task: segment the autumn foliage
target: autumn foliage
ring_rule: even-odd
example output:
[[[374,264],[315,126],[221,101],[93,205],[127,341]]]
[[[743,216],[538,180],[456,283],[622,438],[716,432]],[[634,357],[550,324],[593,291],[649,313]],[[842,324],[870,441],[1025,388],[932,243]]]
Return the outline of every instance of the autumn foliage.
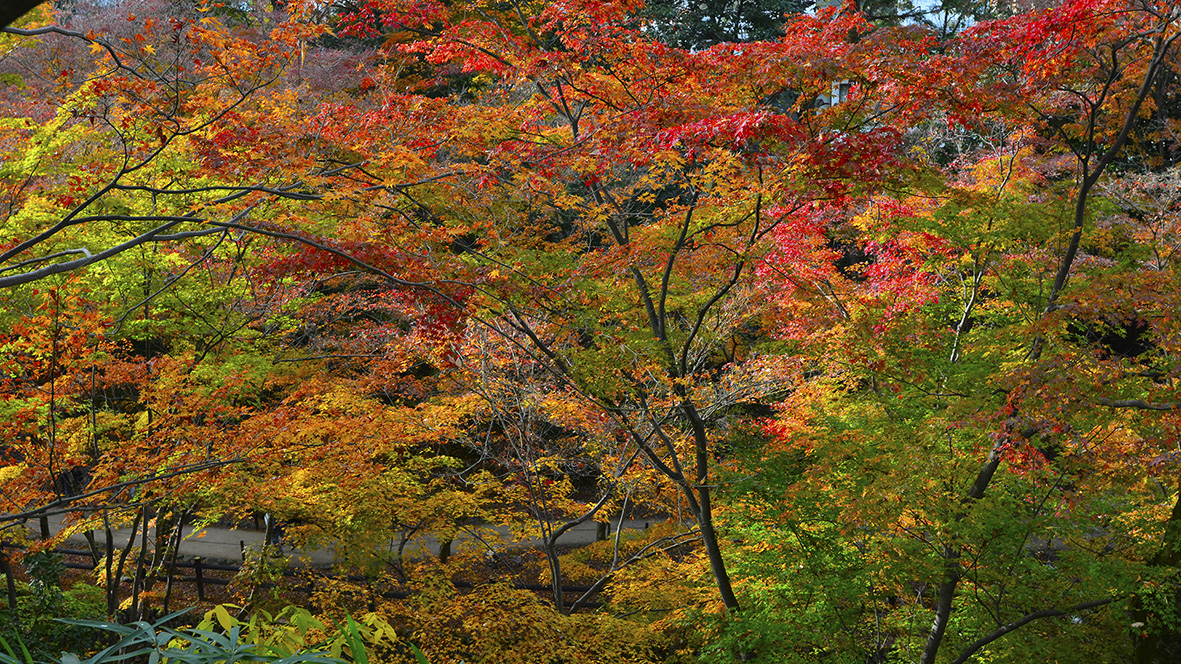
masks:
[[[1076,0],[942,30],[858,3],[784,17],[778,38],[673,46],[667,15],[636,2],[499,3],[368,0],[348,3],[134,3],[36,12],[0,35],[0,289],[0,537],[36,552],[83,532],[100,567],[108,618],[134,621],[167,612],[184,524],[238,524],[262,514],[285,525],[286,547],[333,548],[340,577],[308,595],[305,605],[327,621],[362,612],[397,634],[371,648],[377,661],[411,661],[410,641],[434,661],[885,662],[1174,661],[1180,628],[1177,342],[1181,11],[1165,0]],[[258,567],[239,619],[274,613]],[[564,530],[597,522],[605,539],[575,550],[560,544]],[[638,516],[656,525],[642,533],[607,536],[608,526]],[[119,547],[110,532],[129,525],[133,540]],[[38,520],[64,518],[56,535]]]

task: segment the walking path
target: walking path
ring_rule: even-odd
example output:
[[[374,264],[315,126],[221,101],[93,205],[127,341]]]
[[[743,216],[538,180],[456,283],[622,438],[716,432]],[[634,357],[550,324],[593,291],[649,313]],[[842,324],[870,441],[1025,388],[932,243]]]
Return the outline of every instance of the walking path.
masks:
[[[184,557],[201,557],[209,561],[242,562],[245,550],[262,548],[265,535],[261,531],[211,526],[198,529],[185,525],[179,552]],[[499,540],[484,536],[482,541],[463,529],[458,533],[452,546],[453,553],[468,547],[503,549],[541,546],[540,539],[513,541],[507,526],[490,529],[483,526],[482,531],[494,531]],[[333,549],[303,550],[283,549],[294,565],[325,566],[334,562],[335,556]],[[558,539],[558,545],[568,547],[584,546],[596,541],[597,523],[589,521],[572,528]],[[432,536],[413,537],[404,549],[406,557],[439,556],[439,542]],[[117,547],[126,546],[130,532],[127,527],[112,530],[112,539]],[[653,522],[642,520],[623,520],[623,530],[643,530]],[[86,546],[86,537],[79,531],[69,536],[66,541],[73,545]],[[50,532],[56,534],[63,528],[61,516],[49,517]],[[96,542],[105,545],[105,534],[101,530],[94,531]],[[154,528],[149,528],[149,542],[155,542]],[[391,550],[396,547],[396,542],[390,542]],[[618,525],[619,521],[612,521],[612,528]]]

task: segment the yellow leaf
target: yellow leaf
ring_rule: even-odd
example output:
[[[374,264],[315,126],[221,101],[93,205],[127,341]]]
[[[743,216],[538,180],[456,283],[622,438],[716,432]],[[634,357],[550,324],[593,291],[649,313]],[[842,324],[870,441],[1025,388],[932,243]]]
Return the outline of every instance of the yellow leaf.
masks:
[[[213,608],[213,614],[223,629],[229,632],[237,622],[228,612],[223,605],[218,605]]]

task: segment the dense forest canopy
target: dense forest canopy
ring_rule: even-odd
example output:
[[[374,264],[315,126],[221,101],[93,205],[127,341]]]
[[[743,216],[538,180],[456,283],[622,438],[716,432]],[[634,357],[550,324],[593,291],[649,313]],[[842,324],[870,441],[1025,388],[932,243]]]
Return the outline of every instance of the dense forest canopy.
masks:
[[[47,657],[77,645],[46,624],[54,614],[132,623],[203,603],[174,593],[186,524],[234,526],[257,515],[284,526],[285,547],[334,549],[336,571],[286,609],[279,550],[244,551],[236,617],[219,606],[204,623],[286,652],[323,649],[354,661],[509,662],[1174,662],[1181,656],[1181,501],[1179,427],[1181,152],[1181,9],[1168,0],[1071,0],[1048,3],[775,2],[390,0],[231,2],[130,1],[41,5],[0,33],[0,511],[7,638],[29,641]],[[64,581],[47,550],[84,534],[99,584],[89,614],[73,613],[89,585]],[[562,546],[563,533],[595,522],[605,537],[590,546]],[[329,625],[363,625],[347,644]],[[653,527],[623,533],[632,517]]]

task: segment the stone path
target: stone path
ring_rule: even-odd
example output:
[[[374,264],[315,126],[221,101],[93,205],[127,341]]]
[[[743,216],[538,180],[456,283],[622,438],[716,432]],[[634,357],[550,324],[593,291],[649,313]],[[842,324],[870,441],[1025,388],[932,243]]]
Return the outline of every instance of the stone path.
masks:
[[[199,529],[187,526],[183,528],[184,539],[180,547],[180,554],[185,557],[201,557],[209,561],[219,560],[235,563],[243,561],[243,550],[261,548],[265,534],[259,531],[212,526]],[[491,539],[485,534],[483,543],[470,533],[461,530],[453,544],[452,550],[457,553],[465,547],[486,548],[490,546],[499,549],[539,546],[540,540],[513,541],[506,526],[493,529],[498,539]],[[309,550],[290,550],[285,547],[284,551],[295,565],[326,566],[334,561],[334,553],[331,549]],[[594,542],[596,537],[596,524],[591,520],[573,528],[562,535],[557,542],[562,546],[583,546]],[[415,537],[406,546],[404,552],[407,557],[439,554],[439,543],[433,536]],[[116,546],[125,546],[130,532],[129,528],[118,528],[111,533]],[[642,520],[624,520],[622,526],[625,530],[643,530],[653,522]],[[79,531],[66,539],[71,547],[86,548],[86,538]],[[50,517],[50,531],[55,534],[63,528],[61,517]],[[98,543],[105,543],[105,535],[100,531],[94,531]],[[154,541],[154,531],[149,529],[149,542]],[[30,522],[29,526],[35,528],[35,522]],[[488,532],[489,528],[482,528],[481,532]],[[613,521],[613,528],[619,522]]]

